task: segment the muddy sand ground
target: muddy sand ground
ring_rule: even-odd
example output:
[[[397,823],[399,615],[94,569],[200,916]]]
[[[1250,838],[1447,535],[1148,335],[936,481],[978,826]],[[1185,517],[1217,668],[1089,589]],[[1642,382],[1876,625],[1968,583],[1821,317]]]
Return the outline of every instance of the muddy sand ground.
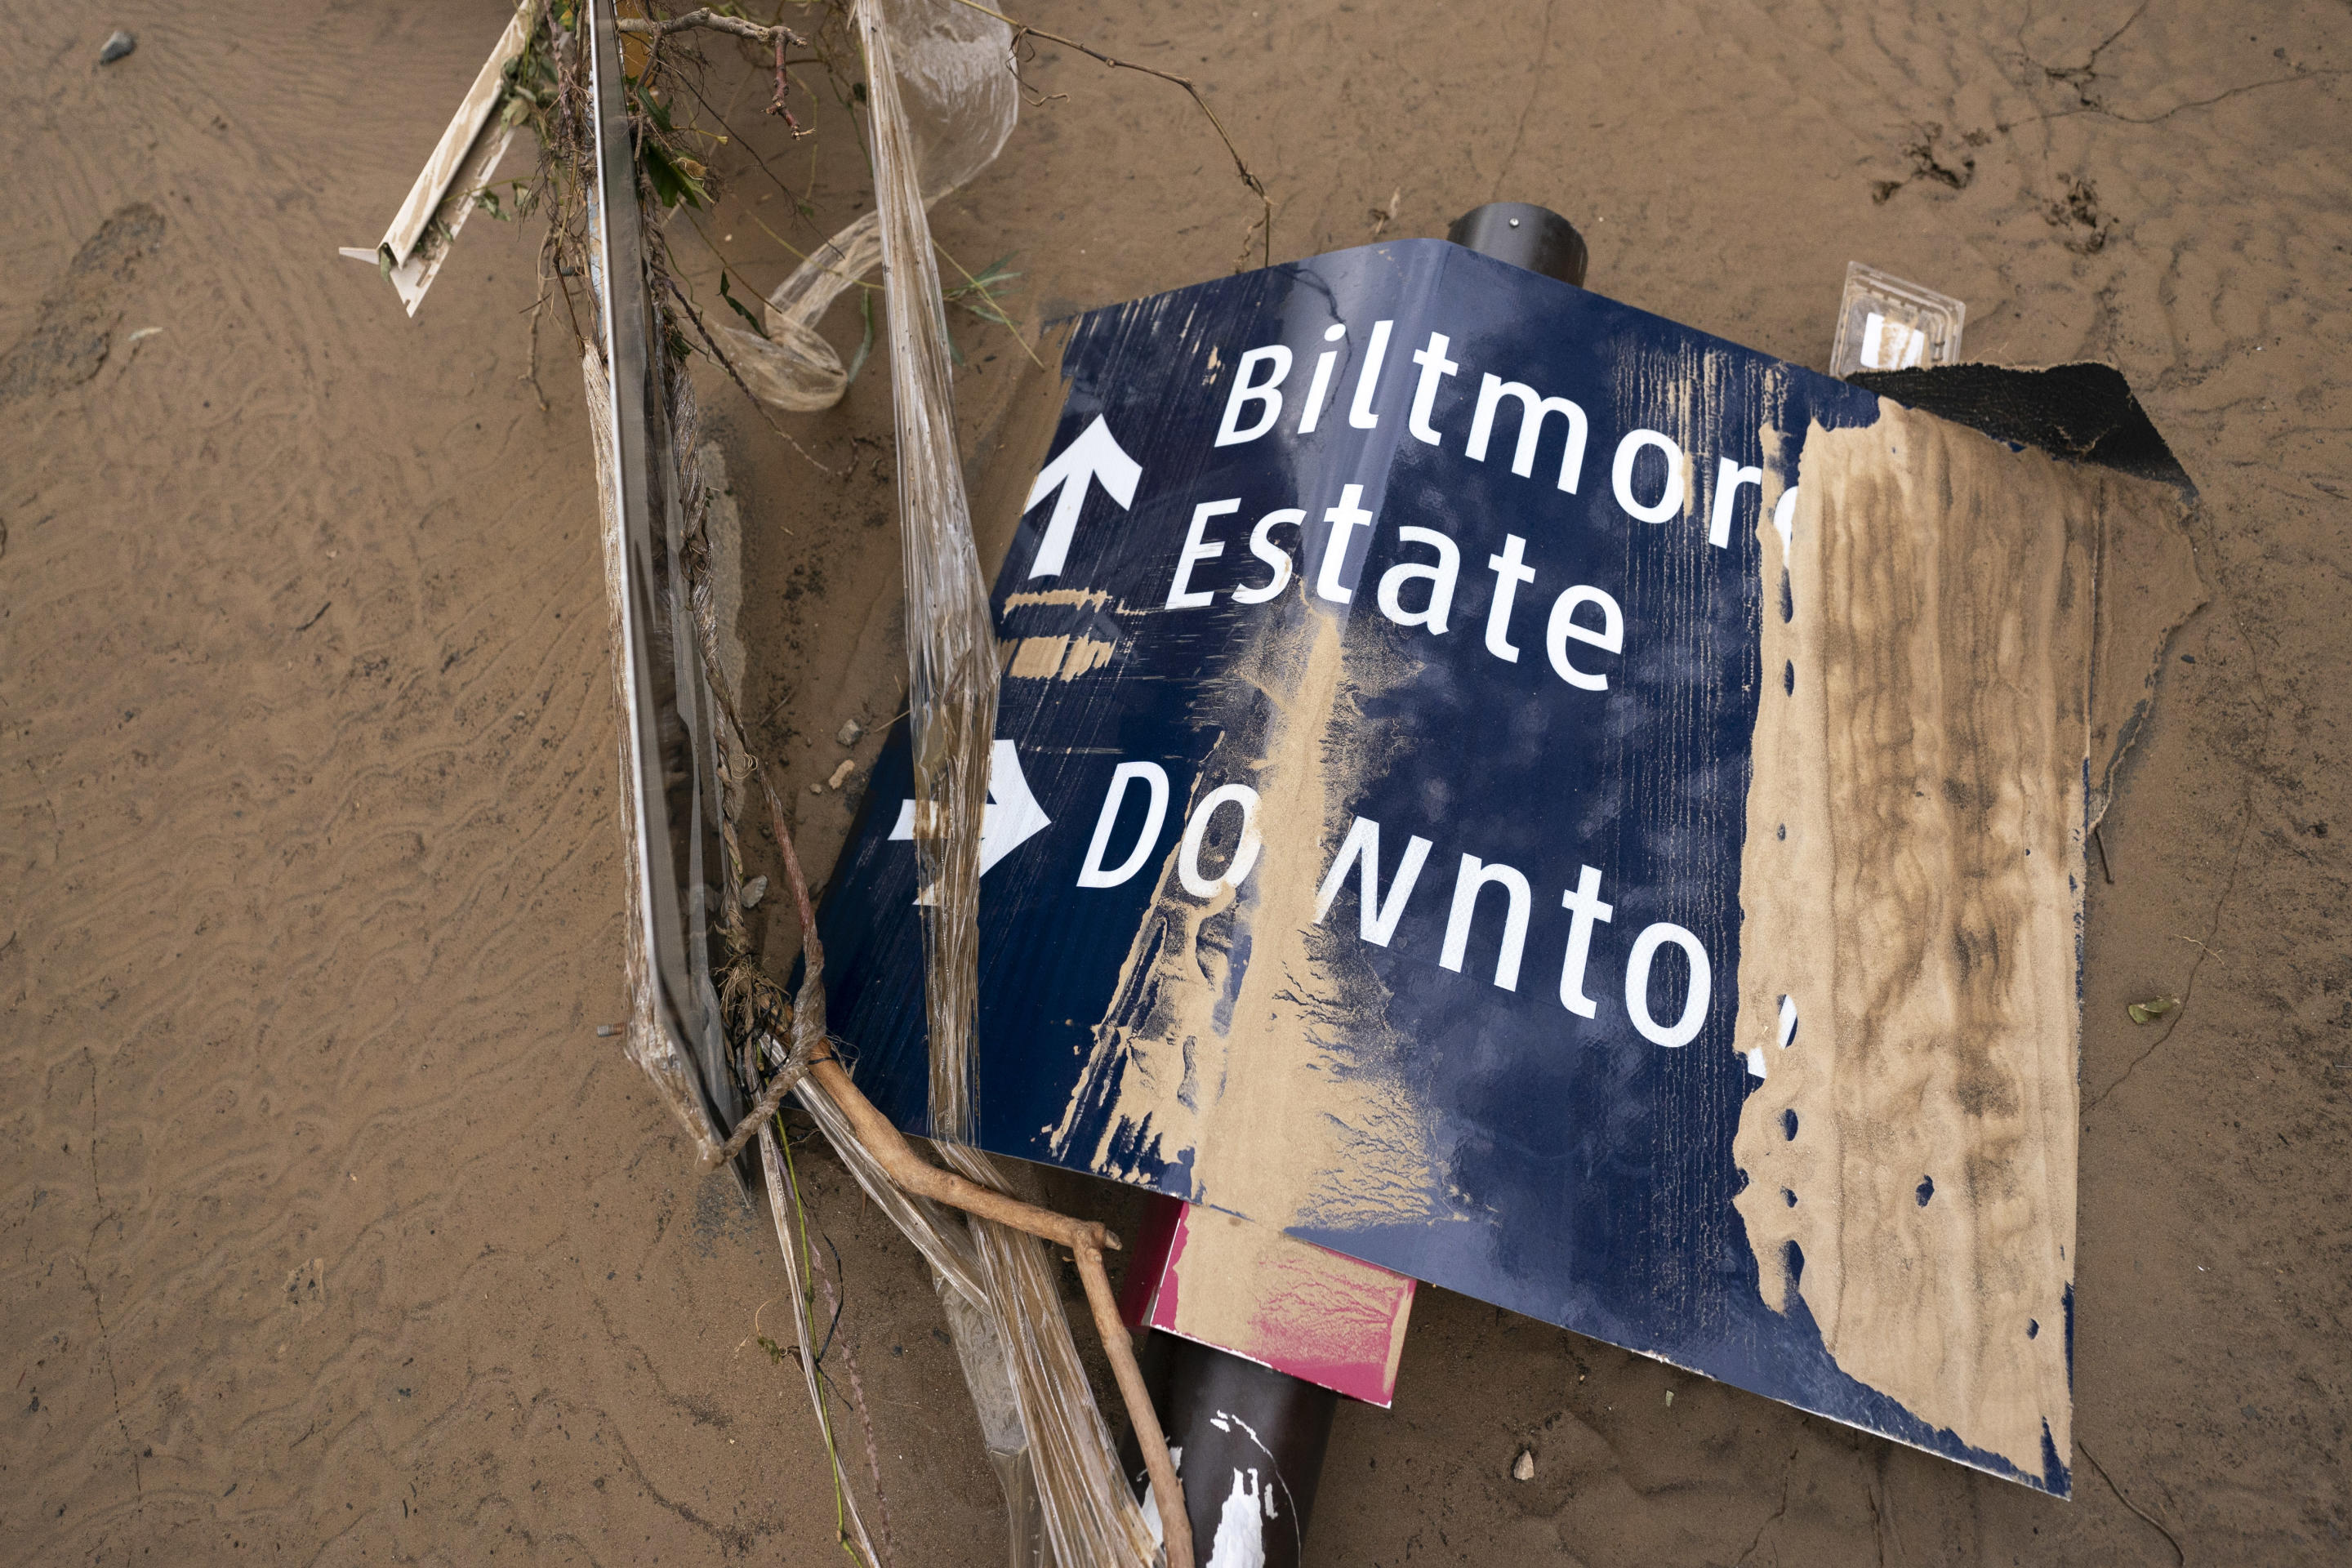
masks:
[[[416,321],[336,247],[376,236],[503,21],[500,3],[6,5],[0,367],[0,1561],[835,1562],[831,1499],[795,1373],[761,1352],[784,1290],[765,1218],[693,1173],[677,1131],[596,1026],[620,1015],[621,879],[590,458],[576,374],[551,334],[544,410],[523,380],[535,233],[478,220]],[[1035,3],[1028,20],[1200,78],[1274,194],[1276,259],[1443,227],[1459,208],[1496,195],[1552,204],[1590,237],[1596,289],[1799,363],[1825,363],[1843,265],[1861,258],[1966,298],[1972,358],[2119,365],[2203,491],[2199,551],[2213,599],[2177,637],[2093,888],[2084,990],[2075,1501],[2063,1504],[1434,1289],[1420,1301],[1393,1412],[1342,1412],[1309,1549],[1324,1563],[2341,1563],[2352,1554],[2352,1274],[2347,586],[2352,584],[2352,16],[2341,5],[1298,5]],[[791,779],[809,853],[829,865],[857,787],[819,795],[844,718],[889,719],[900,692],[886,367],[873,366],[837,411],[785,420],[825,478],[721,385],[706,386],[742,501],[758,741]],[[1005,154],[936,215],[941,243],[967,265],[1011,254],[1024,324],[1231,270],[1255,208],[1180,94],[1046,46]],[[843,1272],[899,1563],[1002,1563],[1001,1510],[917,1259],[821,1157],[806,1173]],[[761,287],[782,276],[785,196],[731,143],[711,237]],[[857,208],[863,173],[837,113],[801,147],[751,135],[828,231]],[[977,469],[1022,355],[1005,332],[961,318],[963,422]],[[2124,1003],[2184,993],[2177,1018],[2137,1028]],[[139,35],[129,60],[95,63],[114,26]]]

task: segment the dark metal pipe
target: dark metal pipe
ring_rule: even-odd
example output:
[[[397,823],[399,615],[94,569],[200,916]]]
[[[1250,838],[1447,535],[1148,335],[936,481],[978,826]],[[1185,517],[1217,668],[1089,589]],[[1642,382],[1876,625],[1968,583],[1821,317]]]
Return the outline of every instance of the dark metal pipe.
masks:
[[[1147,1336],[1143,1359],[1183,1487],[1197,1562],[1263,1563],[1265,1568],[1298,1568],[1321,1467],[1339,1395],[1328,1389],[1209,1346],[1155,1331]],[[1131,1451],[1127,1457],[1129,1474],[1141,1486],[1141,1462]]]
[[[1454,221],[1446,237],[1454,243],[1508,263],[1580,287],[1585,282],[1589,254],[1583,237],[1564,218],[1547,208],[1530,204],[1496,202],[1475,207]]]

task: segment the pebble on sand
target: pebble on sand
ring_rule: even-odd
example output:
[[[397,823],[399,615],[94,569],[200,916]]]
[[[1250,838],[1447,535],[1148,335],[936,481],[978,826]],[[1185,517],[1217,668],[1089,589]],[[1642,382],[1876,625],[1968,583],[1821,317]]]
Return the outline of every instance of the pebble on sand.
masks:
[[[99,58],[99,63],[102,65],[110,64],[131,54],[136,47],[136,39],[132,34],[125,30],[117,29],[110,36],[102,47]]]
[[[1516,1481],[1525,1482],[1532,1479],[1536,1471],[1531,1450],[1522,1448],[1511,1467],[1511,1476]]]
[[[865,733],[863,726],[854,719],[845,722],[837,732],[836,738],[839,744],[845,747],[856,745]]]

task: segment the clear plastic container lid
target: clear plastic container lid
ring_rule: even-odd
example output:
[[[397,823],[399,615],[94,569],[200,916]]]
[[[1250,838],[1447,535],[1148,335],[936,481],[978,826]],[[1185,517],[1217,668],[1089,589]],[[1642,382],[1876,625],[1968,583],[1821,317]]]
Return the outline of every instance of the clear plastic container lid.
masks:
[[[1953,363],[1958,361],[1966,307],[1964,302],[1857,262],[1849,262],[1830,368],[1832,374],[1843,379],[1859,371],[1890,370]]]

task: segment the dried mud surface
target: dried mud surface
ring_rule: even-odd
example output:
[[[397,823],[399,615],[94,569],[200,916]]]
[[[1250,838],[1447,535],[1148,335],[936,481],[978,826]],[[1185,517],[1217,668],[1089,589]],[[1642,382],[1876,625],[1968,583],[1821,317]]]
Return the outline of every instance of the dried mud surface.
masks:
[[[683,1140],[597,1025],[620,1016],[620,885],[589,445],[562,328],[542,337],[543,412],[522,375],[534,236],[478,218],[413,323],[368,269],[333,255],[377,236],[506,17],[499,0],[86,9],[5,0],[8,216],[0,251],[0,1326],[16,1369],[0,1418],[0,1557],[12,1562],[835,1562],[830,1493],[794,1373],[760,1351],[783,1305],[765,1218],[691,1173]],[[1859,258],[1966,298],[1973,357],[2118,364],[2204,493],[2197,547],[2213,600],[2180,632],[2094,856],[2084,995],[2074,1502],[2065,1505],[1434,1289],[1418,1300],[1393,1411],[1344,1410],[1327,1466],[1309,1557],[1353,1563],[2339,1563],[2351,1549],[2352,956],[2346,942],[2352,428],[2352,19],[2340,5],[1409,5],[1051,3],[1024,18],[1200,78],[1274,192],[1277,259],[1444,226],[1461,207],[1498,195],[1554,205],[1588,235],[1596,289],[1802,363],[1826,361],[1843,263]],[[883,367],[833,412],[782,422],[839,479],[820,475],[720,384],[705,384],[744,514],[747,712],[790,784],[810,858],[829,865],[904,681]],[[1216,276],[1234,265],[1255,207],[1180,93],[1041,44],[1024,120],[996,166],[937,211],[940,241],[967,268],[1012,252],[1025,323]],[[1002,1510],[916,1258],[820,1158],[803,1167],[847,1285],[840,1349],[861,1366],[899,1562],[1001,1563]],[[719,153],[736,195],[705,223],[750,280],[770,287],[790,265],[749,214],[804,246],[854,213],[863,169],[837,116],[811,145],[751,139],[820,213],[812,230],[750,161]],[[982,491],[1024,357],[1005,335],[960,315],[966,446]],[[2188,1005],[2143,1028],[2124,1004],[2167,992]],[[139,34],[128,60],[93,63],[114,26]],[[845,353],[858,341],[854,300],[827,323]]]

